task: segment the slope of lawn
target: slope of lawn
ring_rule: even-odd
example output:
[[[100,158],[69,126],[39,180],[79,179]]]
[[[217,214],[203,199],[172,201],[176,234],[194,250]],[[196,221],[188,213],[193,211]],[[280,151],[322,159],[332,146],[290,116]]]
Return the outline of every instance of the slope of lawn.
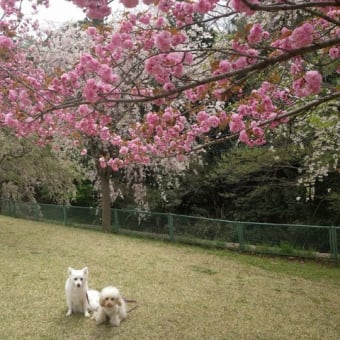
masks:
[[[340,339],[340,267],[314,263],[292,262],[286,259],[254,257],[226,251],[211,250],[97,232],[0,216],[0,299],[1,303],[0,324],[0,339],[105,339],[109,338],[122,339],[320,339]],[[107,285],[116,285],[125,297],[138,300],[138,307],[129,313],[128,317],[117,329],[107,325],[96,326],[94,321],[79,315],[65,316],[67,310],[64,289],[68,266],[78,269],[88,265],[90,287],[99,289]]]

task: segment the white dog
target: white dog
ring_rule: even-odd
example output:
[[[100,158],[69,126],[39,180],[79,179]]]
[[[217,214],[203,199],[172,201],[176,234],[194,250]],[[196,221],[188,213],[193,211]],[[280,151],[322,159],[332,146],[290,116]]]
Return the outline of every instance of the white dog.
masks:
[[[115,287],[109,286],[102,289],[100,293],[99,302],[99,308],[94,314],[92,318],[96,320],[96,324],[98,325],[104,322],[108,319],[112,326],[119,326],[121,321],[126,318],[127,315],[126,304],[124,300],[121,296],[119,290]]]
[[[67,317],[73,313],[83,313],[85,317],[90,317],[89,311],[95,310],[99,308],[99,292],[95,290],[88,290],[88,268],[86,267],[80,270],[74,269],[70,267],[68,269],[68,274],[69,276],[65,284],[66,300],[68,308]]]

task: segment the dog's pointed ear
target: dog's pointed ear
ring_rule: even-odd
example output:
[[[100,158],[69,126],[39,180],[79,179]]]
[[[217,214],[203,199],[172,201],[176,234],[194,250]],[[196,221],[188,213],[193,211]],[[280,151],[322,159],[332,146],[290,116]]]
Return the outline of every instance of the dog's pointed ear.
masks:
[[[87,277],[88,273],[88,267],[84,267],[82,270],[84,275],[86,275]]]
[[[69,267],[68,268],[68,275],[71,276],[73,271],[73,268]]]

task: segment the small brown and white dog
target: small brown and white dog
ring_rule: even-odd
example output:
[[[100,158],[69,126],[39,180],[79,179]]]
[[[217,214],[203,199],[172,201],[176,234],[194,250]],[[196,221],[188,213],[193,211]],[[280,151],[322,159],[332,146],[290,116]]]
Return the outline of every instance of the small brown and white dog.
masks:
[[[124,300],[121,296],[119,290],[115,287],[109,286],[102,289],[100,293],[99,300],[99,307],[97,311],[93,315],[92,319],[95,319],[97,325],[101,324],[108,320],[112,326],[119,326],[121,321],[126,318],[127,314],[126,304]]]

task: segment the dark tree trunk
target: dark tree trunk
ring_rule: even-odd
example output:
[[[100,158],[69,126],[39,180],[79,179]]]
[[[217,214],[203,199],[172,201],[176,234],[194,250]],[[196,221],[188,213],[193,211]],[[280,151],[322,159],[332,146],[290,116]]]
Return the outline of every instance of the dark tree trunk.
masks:
[[[101,197],[102,219],[102,227],[104,232],[111,232],[111,203],[110,186],[110,182],[111,168],[107,167],[105,168],[98,168],[99,177],[100,179],[101,189],[101,193],[102,197]]]

